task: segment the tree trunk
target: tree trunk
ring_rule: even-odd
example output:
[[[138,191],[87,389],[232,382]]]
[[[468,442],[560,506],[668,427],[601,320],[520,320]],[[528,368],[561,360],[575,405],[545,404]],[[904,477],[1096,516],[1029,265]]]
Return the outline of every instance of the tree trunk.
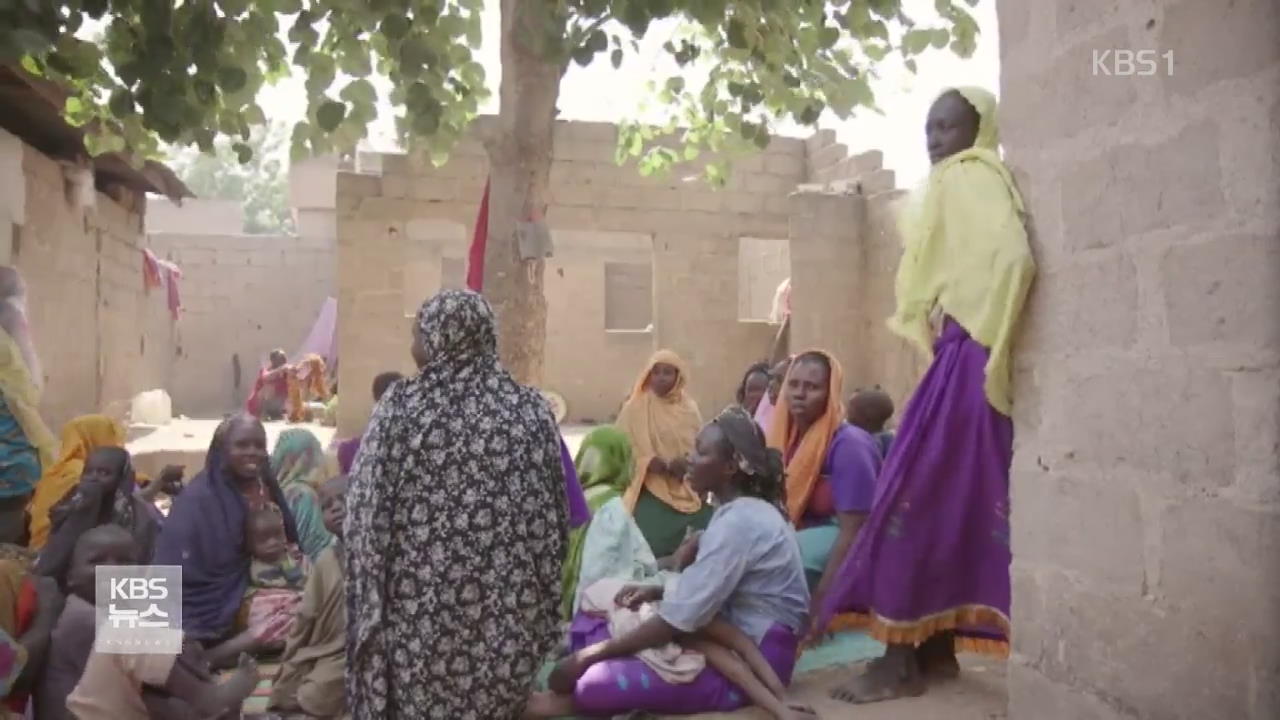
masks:
[[[502,0],[500,104],[496,126],[486,141],[490,162],[490,195],[488,237],[486,242],[483,292],[496,312],[500,354],[503,363],[519,382],[537,386],[542,380],[547,310],[543,289],[544,260],[521,260],[515,234],[519,221],[544,220],[553,152],[554,123],[563,65],[547,52],[543,40],[553,22],[550,13],[555,4],[539,0]]]

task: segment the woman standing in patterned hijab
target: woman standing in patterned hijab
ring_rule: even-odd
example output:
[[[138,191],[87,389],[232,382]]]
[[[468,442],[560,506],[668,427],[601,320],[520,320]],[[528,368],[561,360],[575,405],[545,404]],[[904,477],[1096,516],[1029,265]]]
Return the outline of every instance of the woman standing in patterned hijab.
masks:
[[[416,316],[412,352],[421,372],[394,385],[377,406],[353,469],[345,534],[348,551],[348,694],[353,719],[380,717],[503,720],[520,716],[539,665],[557,642],[562,561],[566,550],[567,516],[559,434],[547,405],[538,392],[515,382],[498,361],[494,316],[487,302],[471,291],[445,291],[427,302]]]

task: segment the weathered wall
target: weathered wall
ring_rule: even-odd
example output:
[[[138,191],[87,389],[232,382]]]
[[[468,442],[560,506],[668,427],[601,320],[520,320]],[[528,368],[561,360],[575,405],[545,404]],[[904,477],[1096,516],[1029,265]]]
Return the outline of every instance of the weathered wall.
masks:
[[[1000,0],[1004,143],[1032,210],[1040,272],[1016,357],[1016,448],[1013,472],[1014,654],[1010,668],[1011,718],[1045,720],[1228,718],[1258,720],[1280,717],[1280,320],[1280,196],[1280,8],[1273,0],[1032,3]],[[1150,77],[1093,76],[1092,52],[1116,47],[1173,52],[1173,72]]]
[[[928,363],[904,341],[888,331],[884,321],[894,312],[894,280],[902,248],[896,228],[896,212],[903,193],[894,189],[893,171],[881,168],[882,156],[877,150],[847,158],[843,145],[832,145],[835,135],[823,130],[808,140],[812,184],[803,185],[791,198],[792,333],[791,346],[794,353],[817,347],[831,351],[845,368],[845,397],[858,388],[879,385],[893,397],[899,416]]]
[[[184,313],[178,322],[172,376],[167,388],[174,402],[174,412],[194,417],[214,417],[242,406],[269,351],[279,347],[292,355],[309,333],[326,298],[334,294],[334,253],[331,239],[293,236],[166,234],[153,234],[150,239],[157,256],[177,262],[183,273],[182,294]],[[240,370],[238,379],[233,358],[237,358]]]
[[[557,133],[548,219],[558,246],[545,274],[549,307],[546,385],[566,396],[572,418],[603,420],[614,413],[653,347],[672,347],[691,364],[694,395],[709,413],[731,400],[739,370],[768,352],[774,329],[766,323],[739,323],[738,262],[740,237],[787,238],[787,193],[805,177],[804,144],[800,140],[777,139],[767,152],[740,164],[729,187],[717,192],[698,182],[682,181],[693,169],[680,167],[664,178],[643,178],[634,167],[615,164],[616,128],[608,124],[560,123]],[[488,163],[480,146],[466,141],[441,169],[418,166],[405,156],[382,156],[380,174],[339,173],[337,185],[340,348],[361,348],[344,359],[340,370],[343,392],[341,427],[344,432],[356,431],[366,419],[371,400],[363,391],[378,371],[406,364],[411,311],[439,286],[440,270],[429,248],[451,246],[451,251],[436,250],[441,258],[461,259],[473,225]],[[605,264],[647,262],[653,266],[653,331],[607,332],[604,314]]]
[[[25,198],[23,216],[5,251],[28,284],[28,317],[44,369],[46,387],[41,408],[47,423],[57,432],[62,423],[79,414],[103,411],[122,417],[135,393],[167,384],[172,346],[172,325],[163,292],[143,290],[142,252],[147,243],[141,230],[146,198],[126,192],[120,195],[129,208],[99,192],[95,209],[84,211],[68,200],[62,166],[24,144],[22,160]]]

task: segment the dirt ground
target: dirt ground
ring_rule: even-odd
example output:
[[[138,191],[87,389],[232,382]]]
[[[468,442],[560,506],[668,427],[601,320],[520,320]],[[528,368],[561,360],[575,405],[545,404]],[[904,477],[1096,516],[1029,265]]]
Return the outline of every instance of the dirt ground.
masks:
[[[980,658],[961,658],[963,670],[959,678],[932,686],[924,696],[856,707],[830,698],[830,691],[848,679],[857,669],[848,667],[824,669],[797,678],[792,686],[795,699],[812,706],[823,720],[1005,720],[1007,704],[1004,663]],[[754,708],[733,713],[704,714],[691,717],[701,720],[769,720],[768,714]]]

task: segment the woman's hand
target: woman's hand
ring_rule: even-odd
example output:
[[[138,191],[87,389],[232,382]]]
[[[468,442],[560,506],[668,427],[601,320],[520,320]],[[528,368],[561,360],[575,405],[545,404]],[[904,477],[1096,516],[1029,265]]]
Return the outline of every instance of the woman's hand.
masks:
[[[647,468],[647,472],[651,474],[666,474],[668,471],[668,464],[660,458],[655,456],[650,461]]]
[[[627,585],[622,588],[615,597],[615,602],[618,606],[633,610],[646,603],[660,600],[663,595],[663,588],[659,586],[633,585]]]
[[[66,599],[61,592],[56,579],[48,576],[40,576],[35,578],[37,599],[37,617],[41,623],[48,623],[51,628],[61,613]]]
[[[667,463],[667,474],[678,479],[683,479],[687,473],[688,467],[688,463],[686,459],[682,458],[678,458]]]
[[[672,555],[672,563],[675,570],[681,571],[693,564],[696,559],[699,546],[699,542],[702,535],[702,531],[697,531],[686,538]]]
[[[585,660],[583,652],[579,651],[571,654],[556,664],[548,678],[548,688],[553,692],[560,695],[570,695],[574,692],[577,682],[590,666]]]

